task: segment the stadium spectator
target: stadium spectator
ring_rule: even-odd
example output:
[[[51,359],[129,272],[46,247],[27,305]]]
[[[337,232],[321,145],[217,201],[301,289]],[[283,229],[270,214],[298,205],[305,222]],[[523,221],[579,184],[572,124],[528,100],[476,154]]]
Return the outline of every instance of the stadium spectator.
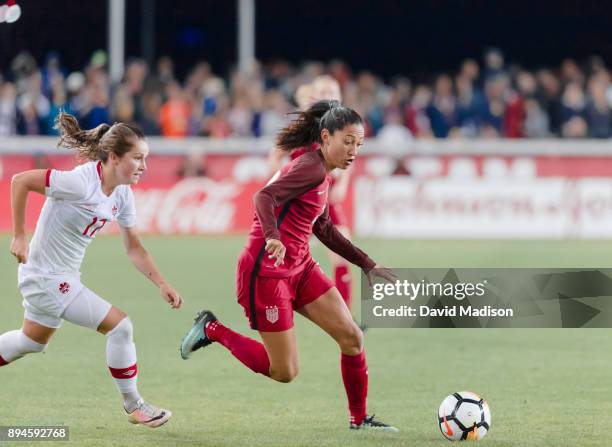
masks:
[[[403,146],[407,143],[409,143],[414,139],[409,129],[402,124],[402,118],[398,111],[387,114],[386,123],[380,131],[378,137],[383,147],[387,147],[392,151],[394,147]]]
[[[20,135],[33,136],[42,134],[44,126],[42,118],[38,114],[35,103],[29,99],[28,101],[23,103],[21,108],[19,111],[17,121],[17,133]]]
[[[601,80],[594,76],[589,83],[589,98],[585,111],[589,132],[589,136],[593,138],[609,138],[611,135],[611,130],[612,116],[608,100],[606,93],[609,86],[607,80]]]
[[[539,100],[549,118],[550,130],[553,135],[560,135],[560,133],[562,122],[561,102],[560,98],[561,92],[561,84],[559,79],[548,69],[538,71],[538,81],[541,88],[539,96]]]
[[[118,88],[113,98],[112,111],[112,117],[114,121],[123,122],[128,124],[132,124],[136,122],[135,114],[136,102],[140,95],[132,95],[128,85],[124,84]],[[141,103],[142,99],[140,99]]]
[[[405,113],[405,119],[406,125],[413,135],[418,138],[423,138],[432,137],[433,135],[429,118],[426,113],[426,109],[431,100],[432,94],[431,90],[428,86],[420,85],[416,87],[415,92],[409,105],[406,106]]]
[[[167,100],[162,106],[160,110],[160,115],[159,119],[162,135],[168,137],[183,137],[188,135],[189,125],[190,107],[185,97],[185,93],[177,81],[173,81],[168,84],[166,91]]]
[[[0,87],[0,137],[5,137],[16,134],[17,130],[16,126],[17,120],[16,89],[13,83],[9,82],[4,82]]]
[[[452,81],[448,75],[440,75],[437,79],[435,83],[433,100],[427,108],[426,112],[429,119],[432,131],[436,138],[444,138],[448,137],[450,130],[457,124],[456,101],[453,91]]]
[[[47,116],[50,109],[50,101],[42,92],[42,75],[37,71],[28,77],[27,82],[23,84],[26,85],[26,90],[18,97],[17,102],[18,110],[22,113],[26,113],[26,108],[33,108],[35,113],[38,118]],[[42,133],[42,128],[39,133]],[[29,114],[32,111],[28,111]]]
[[[48,115],[43,119],[45,120],[44,125],[46,135],[59,135],[58,131],[54,127],[54,123],[57,116],[58,116],[61,110],[71,114],[74,112],[68,98],[64,83],[63,78],[58,76],[59,77],[54,78],[51,89],[51,100]]]
[[[156,136],[161,134],[161,129],[159,123],[159,119],[162,103],[162,99],[161,94],[155,91],[144,93],[143,98],[143,112],[142,116],[138,122],[139,127],[141,128],[146,135],[151,135]]]
[[[505,75],[504,58],[503,53],[497,48],[493,48],[486,49],[484,56],[484,66],[485,64],[484,75],[485,81],[491,78],[497,77],[501,75]]]
[[[106,66],[106,52],[96,50],[83,70],[70,73],[61,63],[61,54],[50,52],[40,68],[32,56],[25,52],[18,55],[3,74],[6,80],[0,84],[0,135],[14,135],[19,133],[55,134],[50,125],[60,108],[76,115],[83,126],[93,127],[103,122],[124,121],[136,123],[146,134],[179,137],[191,136],[230,137],[268,137],[287,122],[286,112],[295,108],[296,88],[326,73],[340,83],[345,104],[363,115],[366,136],[388,138],[389,132],[415,138],[523,138],[572,137],[609,138],[612,134],[612,89],[609,72],[602,58],[593,55],[583,65],[568,57],[557,66],[530,71],[515,65],[507,66],[501,50],[493,48],[484,52],[482,66],[474,59],[465,59],[457,68],[457,72],[443,73],[414,85],[405,77],[394,77],[387,83],[375,74],[367,71],[353,73],[347,63],[337,60],[328,63],[309,61],[296,68],[284,60],[276,60],[264,65],[256,62],[248,74],[231,73],[228,78],[219,77],[207,61],[200,61],[188,70],[184,79],[175,75],[174,61],[167,56],[160,57],[153,71],[141,58],[127,61],[125,74],[119,86],[111,86]]]
[[[291,111],[291,109],[281,93],[278,89],[272,89],[267,92],[265,96],[266,107],[261,115],[260,129],[260,134],[264,136],[273,136],[288,123],[287,113]]]
[[[487,102],[485,97],[475,84],[473,75],[463,71],[456,77],[455,81],[457,96],[457,105],[456,109],[457,119],[457,124],[460,128],[461,134],[466,137],[477,137],[480,128],[484,123],[487,112]]]
[[[586,109],[586,100],[585,95],[578,81],[570,81],[565,87],[561,100],[562,136],[572,138],[578,138],[587,136]]]
[[[82,120],[86,127],[91,128],[97,127],[98,125],[111,122],[108,107],[109,109],[109,97],[108,92],[104,85],[91,85],[87,90],[87,104],[85,109],[81,111]]]
[[[121,88],[115,93],[115,97],[119,95],[119,104],[113,101],[115,107],[122,107],[127,119],[115,119],[118,121],[132,123],[142,117],[143,109],[142,99],[145,87],[145,83],[148,73],[148,65],[141,59],[133,59],[128,62],[125,73],[123,82]]]
[[[60,57],[59,53],[55,51],[52,51],[47,54],[45,64],[41,69],[42,83],[42,87],[43,93],[49,97],[52,95],[53,87],[59,79],[61,82],[68,74],[67,69],[61,65]]]

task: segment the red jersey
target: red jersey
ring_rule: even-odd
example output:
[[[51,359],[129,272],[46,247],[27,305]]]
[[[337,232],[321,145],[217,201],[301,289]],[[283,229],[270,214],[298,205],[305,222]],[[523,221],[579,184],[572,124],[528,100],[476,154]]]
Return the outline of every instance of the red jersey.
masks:
[[[289,156],[290,160],[294,160],[302,155],[306,153],[315,151],[319,150],[321,146],[318,142],[314,142],[309,145],[297,148],[291,151]],[[336,181],[336,178],[332,176],[330,179],[330,187],[333,187]],[[342,224],[345,225],[347,224]]]
[[[312,233],[326,246],[349,261],[368,272],[376,264],[362,251],[356,247],[337,230],[330,220],[327,205],[327,198],[331,178],[326,171],[323,157],[319,149],[307,152],[285,165],[254,198],[256,213],[249,235],[246,249],[254,260],[256,273],[261,276],[286,277],[300,272],[311,258],[309,247],[309,239]],[[284,263],[277,267],[273,266],[276,260],[267,257],[264,248],[267,239],[279,239],[286,248]]]

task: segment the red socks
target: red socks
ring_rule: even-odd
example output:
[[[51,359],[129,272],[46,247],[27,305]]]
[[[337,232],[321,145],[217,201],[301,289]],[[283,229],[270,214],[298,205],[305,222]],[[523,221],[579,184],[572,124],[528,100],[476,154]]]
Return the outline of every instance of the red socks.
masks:
[[[212,341],[216,341],[227,348],[238,360],[254,372],[269,376],[270,363],[267,353],[263,344],[257,341],[237,333],[226,327],[217,321],[208,324],[205,329],[207,337]],[[347,395],[352,423],[360,425],[366,415],[366,404],[368,385],[368,372],[364,350],[360,354],[353,356],[341,354],[341,373]]]
[[[366,415],[366,405],[368,386],[368,373],[365,355],[365,351],[362,352],[355,356],[350,356],[345,354],[341,354],[341,368],[342,376],[349,404],[349,409],[351,417],[351,423],[360,425]]]
[[[270,363],[267,352],[263,344],[257,341],[239,334],[224,326],[216,320],[207,325],[205,329],[206,335],[210,340],[215,341],[226,347],[237,359],[254,372],[269,376]]]
[[[2,357],[1,355],[0,358],[0,367],[7,365],[10,362],[5,361]]]
[[[347,265],[340,265],[335,267],[334,274],[334,278],[336,287],[340,293],[348,308],[351,309],[352,299],[351,291],[352,285],[352,278],[350,270]]]

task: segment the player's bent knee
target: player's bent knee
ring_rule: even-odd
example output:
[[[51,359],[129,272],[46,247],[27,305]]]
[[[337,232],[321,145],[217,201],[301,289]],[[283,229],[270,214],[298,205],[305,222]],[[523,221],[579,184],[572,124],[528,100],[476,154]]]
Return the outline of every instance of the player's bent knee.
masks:
[[[22,333],[22,336],[20,342],[20,350],[23,355],[27,354],[40,353],[44,351],[49,344],[41,344],[36,342],[30,338],[26,335]]]
[[[118,344],[126,344],[133,343],[133,325],[130,318],[126,316],[126,317],[119,322],[115,327],[106,334],[107,338],[112,341]]]
[[[287,372],[282,372],[278,373],[273,373],[273,375],[271,375],[271,378],[276,381],[282,383],[289,383],[293,381],[297,375],[297,373]]]
[[[344,330],[338,342],[340,346],[342,352],[349,355],[356,355],[360,353],[363,349],[363,333],[359,327],[355,324],[352,324]]]
[[[285,368],[276,369],[272,368],[270,370],[270,377],[274,380],[283,383],[289,383],[293,381],[297,376],[299,371],[297,367],[289,367]]]

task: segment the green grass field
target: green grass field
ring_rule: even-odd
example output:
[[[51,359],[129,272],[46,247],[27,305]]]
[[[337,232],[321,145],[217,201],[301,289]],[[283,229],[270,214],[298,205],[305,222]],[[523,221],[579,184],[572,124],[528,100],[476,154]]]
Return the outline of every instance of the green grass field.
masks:
[[[144,237],[145,242],[166,276],[187,300],[183,309],[172,312],[159,297],[156,289],[129,264],[118,237],[99,237],[90,247],[83,268],[83,283],[129,314],[134,322],[139,359],[140,391],[147,400],[172,409],[174,417],[165,427],[155,431],[127,424],[118,394],[105,365],[105,339],[101,335],[67,324],[57,333],[45,354],[30,356],[0,370],[0,425],[69,425],[72,446],[171,446],[194,445],[219,446],[447,446],[435,423],[438,405],[448,393],[466,389],[478,392],[488,400],[492,411],[492,429],[483,443],[490,446],[610,446],[612,442],[606,419],[612,415],[612,332],[608,330],[505,329],[499,330],[372,329],[366,335],[370,383],[369,410],[403,430],[397,435],[348,431],[345,398],[339,371],[339,353],[334,343],[313,325],[296,315],[301,365],[300,376],[292,384],[279,384],[248,371],[221,347],[213,345],[186,361],[180,359],[177,345],[201,307],[212,308],[223,322],[244,333],[252,333],[234,296],[234,263],[244,237]],[[377,241],[364,239],[358,243],[378,261],[392,267],[612,267],[612,242]],[[9,238],[1,235],[0,278],[0,333],[19,327],[22,317],[21,301],[16,285],[16,263],[8,252]],[[313,247],[314,256],[327,265],[321,246]]]

